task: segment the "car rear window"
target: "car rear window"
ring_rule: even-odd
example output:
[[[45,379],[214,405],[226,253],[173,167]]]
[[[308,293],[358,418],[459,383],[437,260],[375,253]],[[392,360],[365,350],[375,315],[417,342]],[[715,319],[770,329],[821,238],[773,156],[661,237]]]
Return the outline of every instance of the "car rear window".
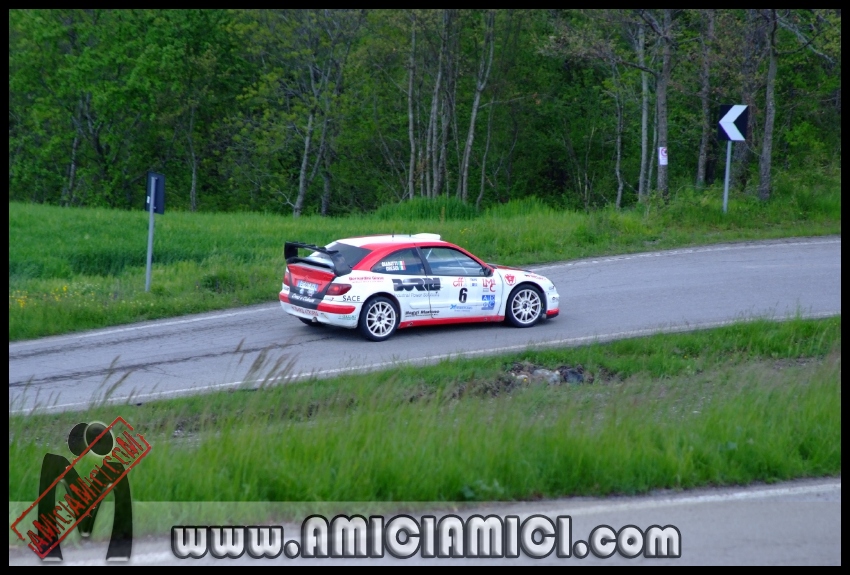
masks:
[[[327,249],[332,250],[337,250],[343,257],[348,265],[353,268],[356,265],[371,252],[371,250],[339,242],[334,242],[326,246]],[[310,256],[320,256],[329,260],[328,256],[324,255],[319,252],[315,252]]]

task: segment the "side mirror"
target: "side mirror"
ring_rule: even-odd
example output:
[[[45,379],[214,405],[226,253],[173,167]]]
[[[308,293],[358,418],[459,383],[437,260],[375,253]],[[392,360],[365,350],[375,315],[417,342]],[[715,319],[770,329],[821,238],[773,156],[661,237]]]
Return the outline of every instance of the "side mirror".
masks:
[[[491,268],[486,266],[483,268],[484,276],[485,277],[490,277],[492,276],[494,272],[493,268]]]

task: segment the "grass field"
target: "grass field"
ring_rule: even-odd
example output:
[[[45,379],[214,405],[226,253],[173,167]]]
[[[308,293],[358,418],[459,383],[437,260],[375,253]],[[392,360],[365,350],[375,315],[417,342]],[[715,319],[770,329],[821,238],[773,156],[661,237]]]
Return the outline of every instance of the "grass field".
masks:
[[[837,234],[841,232],[841,175],[813,173],[804,180],[778,175],[773,198],[762,204],[750,196],[732,195],[728,214],[721,214],[721,189],[717,186],[703,192],[679,191],[667,206],[656,202],[623,211],[605,210],[587,214],[554,210],[534,200],[509,203],[480,213],[456,201],[416,201],[385,207],[373,214],[340,218],[305,217],[295,220],[288,216],[247,213],[209,214],[172,212],[157,217],[151,293],[144,292],[148,215],[142,212],[77,209],[10,203],[9,232],[9,341],[276,300],[283,271],[283,244],[288,239],[324,244],[342,237],[383,233],[436,232],[489,261],[511,265],[559,261],[586,256],[642,251],[734,240]]]
[[[10,417],[10,502],[35,499],[41,460],[46,451],[70,455],[64,442],[68,431],[77,421],[111,421],[119,414],[141,430],[154,449],[132,474],[134,499],[142,501],[456,501],[529,499],[570,495],[633,494],[653,489],[738,484],[841,473],[841,318],[818,320],[760,321],[693,333],[660,335],[576,348],[524,352],[501,357],[446,361],[430,368],[404,367],[370,374],[190,397],[136,406],[94,407],[87,412]],[[581,365],[588,379],[583,384],[520,383],[511,373],[531,365],[548,368]]]

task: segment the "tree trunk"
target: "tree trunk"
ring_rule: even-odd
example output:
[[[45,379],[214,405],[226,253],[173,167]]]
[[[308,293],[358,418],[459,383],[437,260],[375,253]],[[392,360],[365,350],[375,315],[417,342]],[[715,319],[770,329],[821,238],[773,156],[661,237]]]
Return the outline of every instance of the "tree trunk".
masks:
[[[650,185],[653,180],[653,171],[655,170],[656,162],[657,145],[658,135],[658,122],[657,105],[653,119],[653,136],[652,145],[650,149],[650,153],[648,165],[647,192],[648,194],[650,191]]]
[[[299,179],[299,186],[298,195],[293,210],[293,216],[297,218],[301,215],[307,187],[307,175],[309,155],[311,150],[311,143],[313,132],[313,125],[315,112],[311,110],[308,119],[308,124],[306,130],[304,149],[300,170]]]
[[[769,25],[768,32],[769,36],[767,49],[769,53],[769,63],[766,86],[765,121],[762,142],[762,148],[759,165],[759,199],[763,201],[769,199],[771,192],[771,173],[772,141],[775,113],[775,81],[777,70],[777,55],[775,45],[775,39],[777,24],[776,10],[769,10]]]
[[[647,148],[648,140],[649,91],[648,84],[648,73],[641,69],[641,153],[640,170],[638,188],[638,197],[641,202],[644,200],[648,192],[647,187],[647,170],[649,161],[649,157]],[[645,68],[645,24],[639,23],[638,48],[638,57],[640,66]]]
[[[410,155],[408,175],[408,183],[407,188],[408,198],[412,200],[414,197],[414,177],[415,171],[416,149],[414,134],[413,94],[414,88],[415,62],[416,36],[416,22],[415,14],[412,18],[411,31],[411,47],[409,64],[408,85],[408,126],[410,149]]]
[[[698,188],[704,187],[706,176],[706,166],[711,133],[709,104],[710,88],[710,68],[711,46],[713,41],[715,18],[714,10],[709,9],[705,11],[706,25],[706,30],[702,40],[702,64],[700,76],[700,92],[702,119],[702,131],[699,150],[696,183]]]
[[[60,201],[60,206],[69,206],[72,204],[76,180],[77,160],[77,154],[80,138],[80,130],[77,128],[72,145],[71,156],[69,168],[69,173],[67,186],[63,191]]]
[[[426,170],[427,196],[430,198],[436,197],[439,193],[438,172],[440,168],[438,155],[437,144],[438,140],[437,136],[439,104],[441,92],[442,71],[443,65],[443,57],[445,46],[445,37],[441,42],[441,46],[438,61],[438,65],[431,105],[429,120],[428,133],[426,139]]]
[[[485,26],[485,32],[480,63],[475,88],[469,128],[460,169],[458,185],[462,202],[466,204],[468,195],[468,174],[471,151],[474,139],[475,123],[482,93],[486,86],[492,64],[494,48],[494,36],[493,32],[495,13],[491,10],[484,16]]]
[[[441,127],[438,169],[434,184],[434,197],[440,196],[444,183],[447,196],[449,192],[449,187],[447,168],[447,151],[448,133],[450,122],[451,107],[452,103],[449,96],[453,79],[455,66],[452,60],[456,53],[451,42],[451,34],[452,14],[451,10],[444,10],[444,35],[446,46],[446,75],[444,88],[441,93],[441,112],[440,117]]]
[[[481,174],[480,189],[478,197],[476,201],[476,209],[480,209],[480,203],[483,197],[486,175],[486,162],[491,139],[492,115],[495,100],[491,99],[488,112],[487,135],[485,145],[485,149],[482,157],[481,168]]]
[[[763,43],[766,35],[763,26],[763,19],[759,11],[755,9],[747,10],[745,34],[743,41],[743,64],[740,73],[742,79],[741,92],[743,103],[748,106],[749,117],[748,121],[753,127],[760,114],[755,98],[759,88],[759,69],[764,51]],[[749,167],[753,159],[753,151],[757,146],[756,135],[757,129],[750,130],[748,124],[747,129],[743,134],[747,141],[733,147],[733,162],[731,168],[730,185],[736,185],[746,190],[750,171]]]
[[[196,194],[197,176],[197,159],[194,148],[193,141],[193,134],[195,111],[195,106],[193,105],[191,109],[189,127],[187,134],[188,145],[189,147],[192,175],[190,193],[190,207],[192,212],[197,211],[197,198]]]
[[[658,139],[658,147],[667,149],[668,145],[668,115],[667,92],[671,71],[672,18],[670,9],[665,9],[663,14],[662,59],[662,71],[658,79],[657,89]],[[659,164],[658,169],[658,187],[665,201],[669,200],[668,177],[668,166]]]
[[[616,208],[618,211],[621,207],[623,188],[623,180],[621,170],[622,142],[623,128],[623,105],[620,94],[616,92],[615,99],[617,118],[616,149],[616,154],[615,171],[618,183],[618,188],[616,200]]]
[[[323,193],[321,203],[321,216],[327,216],[330,201],[331,191],[331,177],[330,170],[331,160],[330,162],[331,152],[326,151],[324,155],[324,165],[322,170],[323,186]]]

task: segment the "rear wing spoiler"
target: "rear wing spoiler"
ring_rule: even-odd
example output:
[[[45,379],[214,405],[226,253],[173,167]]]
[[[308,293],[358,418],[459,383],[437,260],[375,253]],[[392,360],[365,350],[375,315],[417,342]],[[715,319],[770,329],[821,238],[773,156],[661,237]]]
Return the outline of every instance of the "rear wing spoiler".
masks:
[[[310,244],[295,242],[285,242],[284,253],[284,257],[287,264],[305,263],[311,265],[326,267],[332,270],[336,276],[341,276],[350,273],[352,270],[345,260],[341,253],[336,250],[330,250],[326,248]],[[306,249],[322,253],[330,257],[332,261],[332,266],[326,263],[306,258],[298,257],[298,249]]]

